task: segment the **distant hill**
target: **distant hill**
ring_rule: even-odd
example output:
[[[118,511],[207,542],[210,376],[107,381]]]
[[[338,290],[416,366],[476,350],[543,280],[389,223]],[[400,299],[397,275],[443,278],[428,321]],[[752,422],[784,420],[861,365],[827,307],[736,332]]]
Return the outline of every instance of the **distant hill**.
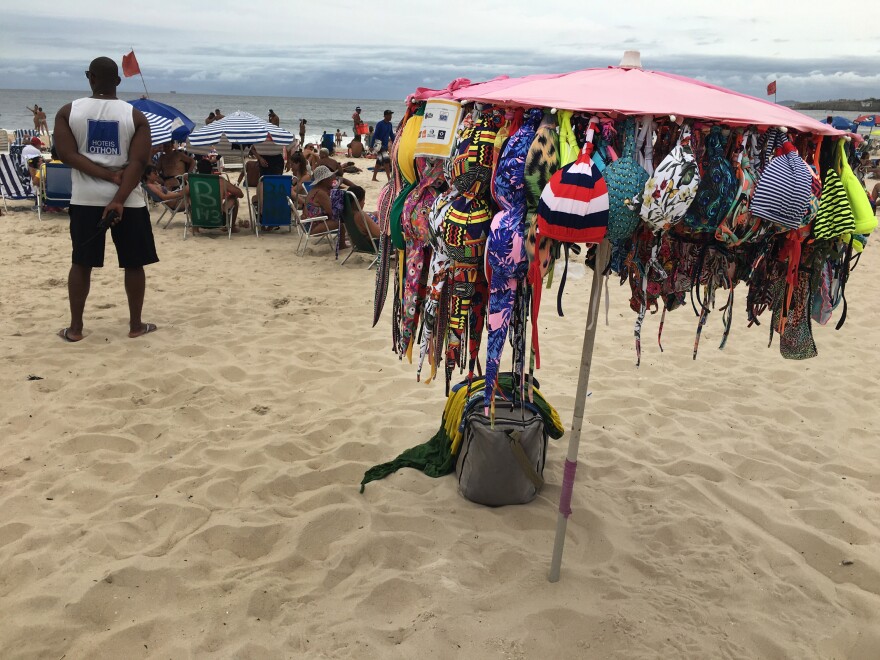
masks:
[[[840,99],[809,102],[794,102],[789,105],[789,102],[783,102],[783,104],[798,110],[824,110],[841,111],[865,113],[880,111],[880,99],[872,98],[862,100]]]
[[[785,100],[777,102],[779,103],[777,104],[782,105],[790,108],[794,108],[798,106],[799,102],[792,100]]]

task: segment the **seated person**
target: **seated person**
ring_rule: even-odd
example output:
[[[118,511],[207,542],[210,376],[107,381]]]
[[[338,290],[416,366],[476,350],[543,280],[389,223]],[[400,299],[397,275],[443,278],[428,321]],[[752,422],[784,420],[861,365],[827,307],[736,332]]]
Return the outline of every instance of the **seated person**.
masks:
[[[42,145],[42,141],[37,137],[33,137],[30,143],[23,147],[21,153],[21,162],[27,167],[33,186],[38,189],[40,182],[40,172],[43,162],[41,149]]]
[[[336,181],[336,176],[327,166],[320,166],[314,170],[312,177],[313,183],[305,199],[303,216],[305,219],[323,216],[327,217],[327,221],[314,223],[310,227],[310,233],[316,233],[324,231],[325,227],[330,230],[339,229],[339,247],[346,247],[345,243],[344,226],[340,221],[338,213],[334,210],[334,206],[331,200],[331,192]]]
[[[317,167],[317,162],[319,158],[318,151],[314,144],[309,143],[305,145],[303,150],[303,154],[309,163],[310,167],[312,171]]]
[[[354,136],[351,142],[348,143],[347,148],[347,156],[359,158],[363,157],[364,151],[364,147],[360,134]]]
[[[223,212],[227,212],[231,207],[232,213],[231,221],[233,234],[239,232],[236,222],[239,208],[239,199],[244,197],[243,191],[235,185],[230,182],[223,176],[216,175],[219,180]],[[200,174],[205,174],[209,175],[213,174],[211,162],[205,160],[199,160],[196,171]],[[184,191],[185,198],[189,200],[189,193],[188,186],[185,186]],[[193,232],[198,234],[198,228],[194,227]]]
[[[350,161],[344,164],[341,164],[330,156],[328,149],[322,148],[319,152],[319,159],[316,166],[324,165],[333,171],[338,175],[342,175],[344,173],[358,173],[361,171]]]
[[[364,234],[373,238],[378,238],[380,235],[380,231],[377,217],[375,213],[371,213],[364,211],[365,197],[365,191],[362,187],[355,185],[351,185],[348,189],[356,198],[360,207],[360,212],[354,208],[354,219],[356,224]]]
[[[236,184],[241,184],[246,179],[247,186],[250,188],[255,188],[258,186],[260,177],[260,169],[258,160],[254,158],[248,158],[245,162],[244,166],[237,180]]]
[[[142,183],[149,194],[154,200],[159,200],[166,203],[173,209],[178,209],[182,207],[185,196],[183,189],[170,190],[165,186],[160,177],[157,168],[152,165],[147,165],[142,176]]]
[[[162,145],[162,153],[159,158],[158,163],[158,168],[160,175],[163,179],[166,186],[170,188],[180,188],[180,182],[178,178],[189,172],[193,171],[196,161],[184,152],[175,148],[172,140]]]
[[[292,175],[296,177],[295,194],[305,194],[305,190],[302,184],[311,180],[312,176],[312,171],[307,159],[300,150],[291,155],[289,163]]]
[[[283,174],[284,168],[284,158],[281,152],[274,154],[260,153],[254,145],[250,150],[250,155],[256,157],[260,172],[260,176],[275,175]],[[265,147],[264,151],[272,149],[270,147]]]
[[[873,186],[872,192],[868,193],[869,200],[875,212],[880,204],[880,185],[880,181]]]
[[[880,176],[880,165],[874,165],[866,148],[862,153],[859,164],[859,168],[864,176],[874,178]]]

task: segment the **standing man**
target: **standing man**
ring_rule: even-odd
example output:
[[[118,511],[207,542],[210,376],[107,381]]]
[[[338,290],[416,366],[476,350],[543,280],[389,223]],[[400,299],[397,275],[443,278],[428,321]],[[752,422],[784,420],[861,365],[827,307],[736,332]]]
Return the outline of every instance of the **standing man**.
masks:
[[[390,142],[393,136],[394,130],[391,120],[394,111],[385,109],[383,120],[377,122],[373,135],[372,140],[373,149],[376,153],[376,163],[373,170],[373,181],[377,181],[377,174],[380,169],[384,170],[389,181],[390,180],[391,164],[389,152]]]
[[[307,123],[307,119],[301,118],[299,125],[299,129],[300,143],[299,148],[303,149],[305,145],[305,139]]]
[[[353,131],[356,136],[358,127],[362,122],[360,114],[361,110],[361,106],[357,106],[352,116],[353,124]]]
[[[215,117],[215,121],[218,121],[226,117],[222,114],[219,108],[215,109],[214,113]]]
[[[157,330],[157,325],[142,322],[141,315],[145,290],[144,266],[158,262],[149,214],[143,196],[136,188],[149,158],[151,141],[149,125],[141,112],[116,97],[116,89],[120,82],[116,63],[108,57],[99,57],[92,61],[86,74],[93,93],[91,97],[77,99],[61,108],[56,116],[55,133],[57,151],[60,159],[72,168],[72,192],[70,208],[70,232],[73,248],[68,287],[71,316],[70,325],[57,333],[64,341],[75,342],[83,339],[83,312],[89,292],[92,267],[103,267],[107,221],[117,253],[119,265],[125,272],[124,280],[130,315],[128,337],[135,338]]]
[[[276,126],[280,126],[280,117],[271,109],[269,108],[268,119],[270,123]]]

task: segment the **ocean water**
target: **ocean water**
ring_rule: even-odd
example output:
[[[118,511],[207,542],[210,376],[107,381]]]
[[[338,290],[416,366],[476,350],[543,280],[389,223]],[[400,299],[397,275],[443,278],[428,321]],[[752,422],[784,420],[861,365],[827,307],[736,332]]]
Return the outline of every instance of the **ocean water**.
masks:
[[[307,118],[307,141],[317,142],[323,131],[334,133],[338,129],[352,136],[351,116],[355,107],[360,106],[362,120],[373,126],[382,118],[385,109],[392,109],[398,119],[405,108],[403,101],[375,100],[236,96],[158,93],[149,95],[152,99],[178,108],[198,125],[202,125],[210,112],[219,107],[225,115],[240,109],[266,119],[270,108],[280,116],[282,127],[298,135],[299,118]],[[54,126],[54,116],[59,108],[76,98],[86,95],[85,91],[27,90],[0,90],[0,128],[11,130],[22,128],[33,128],[32,114],[27,108],[37,104],[47,113],[50,129]],[[838,113],[825,110],[810,110],[803,113],[821,120],[831,114],[839,114],[853,120],[859,113]],[[139,94],[119,94],[123,100],[137,99]]]
[[[157,93],[149,95],[151,99],[170,105],[180,110],[198,125],[202,125],[209,113],[218,107],[226,115],[238,110],[249,112],[267,120],[269,108],[279,115],[282,127],[297,135],[300,117],[307,119],[307,141],[317,141],[324,131],[334,133],[338,129],[352,136],[352,125],[351,116],[357,106],[362,108],[361,119],[372,126],[382,118],[385,109],[394,110],[396,119],[400,117],[405,108],[404,101],[278,97],[238,96]],[[50,130],[54,125],[54,114],[64,105],[77,98],[88,95],[88,91],[26,90],[0,90],[0,127],[10,130],[33,127],[33,115],[27,108],[37,104],[47,113]],[[135,100],[139,94],[119,94],[122,100]]]

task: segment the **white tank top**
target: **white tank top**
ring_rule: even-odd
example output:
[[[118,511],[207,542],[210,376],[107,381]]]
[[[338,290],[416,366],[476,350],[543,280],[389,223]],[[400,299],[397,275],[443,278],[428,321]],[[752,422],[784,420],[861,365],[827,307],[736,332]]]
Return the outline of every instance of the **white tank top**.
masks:
[[[109,100],[82,98],[72,102],[69,124],[77,144],[78,152],[97,164],[115,170],[122,170],[128,163],[129,146],[135,130],[133,118],[133,105],[117,99]],[[91,176],[73,168],[71,204],[105,207],[113,198],[118,190],[118,185]],[[124,207],[135,208],[146,206],[138,185],[124,202]]]

